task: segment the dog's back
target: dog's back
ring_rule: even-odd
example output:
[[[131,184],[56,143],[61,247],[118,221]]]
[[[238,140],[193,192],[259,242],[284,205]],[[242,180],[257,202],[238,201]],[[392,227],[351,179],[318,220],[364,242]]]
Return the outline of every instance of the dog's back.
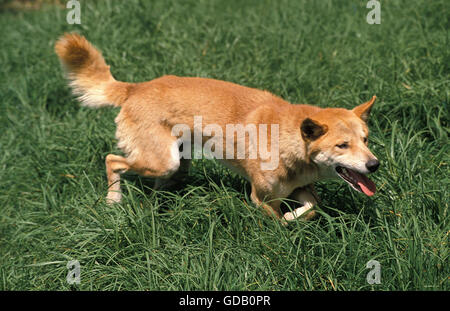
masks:
[[[222,124],[224,120],[236,120],[245,123],[245,117],[252,111],[262,105],[269,105],[273,107],[290,105],[287,102],[269,92],[243,86],[228,82],[208,78],[165,76],[147,82],[137,83],[129,83],[116,81],[111,74],[110,69],[104,60],[102,54],[83,37],[77,34],[66,34],[58,40],[55,46],[55,50],[68,73],[68,77],[71,81],[70,85],[82,104],[93,108],[107,106],[121,106],[130,117],[138,118],[145,115],[145,118],[162,119],[170,126],[181,123],[186,124],[192,123],[193,116],[204,116],[207,123]]]

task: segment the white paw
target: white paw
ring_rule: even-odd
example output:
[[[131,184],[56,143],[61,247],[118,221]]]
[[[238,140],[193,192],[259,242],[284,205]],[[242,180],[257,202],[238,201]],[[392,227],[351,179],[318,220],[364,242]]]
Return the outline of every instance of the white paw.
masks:
[[[302,215],[311,208],[308,206],[303,206],[293,210],[295,211],[285,213],[283,217],[286,221],[290,221],[294,220]]]

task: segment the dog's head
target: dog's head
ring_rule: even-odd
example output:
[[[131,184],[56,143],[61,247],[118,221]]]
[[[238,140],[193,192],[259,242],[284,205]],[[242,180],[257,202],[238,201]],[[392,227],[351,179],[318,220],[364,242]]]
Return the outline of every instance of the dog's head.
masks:
[[[324,109],[309,118],[305,119],[301,124],[301,131],[306,147],[306,151],[308,159],[317,165],[326,176],[331,177],[339,177],[346,181],[353,188],[371,197],[375,193],[376,189],[375,185],[366,175],[376,171],[380,164],[378,160],[368,148],[368,137],[369,131],[366,123],[368,119],[370,111],[377,97],[373,96],[371,100],[350,110],[339,108],[330,108]]]

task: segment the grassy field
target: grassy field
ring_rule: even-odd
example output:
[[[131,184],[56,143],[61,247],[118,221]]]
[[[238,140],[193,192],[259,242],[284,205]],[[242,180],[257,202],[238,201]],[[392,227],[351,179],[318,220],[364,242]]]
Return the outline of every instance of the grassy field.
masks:
[[[7,290],[449,290],[449,157],[448,128],[450,85],[449,0],[382,1],[380,25],[368,25],[366,1],[299,1],[230,0],[148,1],[128,0],[124,1],[81,1],[81,25],[69,25],[66,21],[65,1],[38,9],[0,11],[1,46],[0,61],[0,289]],[[249,200],[249,184],[214,161],[196,160],[184,185],[172,191],[153,191],[151,180],[130,176],[123,182],[124,202],[113,208],[105,204],[106,186],[104,159],[108,153],[119,153],[114,136],[116,109],[93,110],[79,106],[67,85],[53,50],[54,41],[64,32],[78,31],[101,49],[117,80],[133,82],[144,81],[166,74],[210,77],[268,90],[291,102],[351,108],[376,94],[378,98],[369,123],[371,130],[370,145],[382,164],[372,178],[378,186],[378,193],[370,198],[355,192],[342,182],[332,181],[316,185],[322,201],[319,207],[320,218],[310,222],[297,221],[285,227],[265,217]],[[81,283],[70,285],[66,280],[69,260],[79,260],[81,267]],[[381,266],[381,284],[367,284],[368,260],[378,260]]]

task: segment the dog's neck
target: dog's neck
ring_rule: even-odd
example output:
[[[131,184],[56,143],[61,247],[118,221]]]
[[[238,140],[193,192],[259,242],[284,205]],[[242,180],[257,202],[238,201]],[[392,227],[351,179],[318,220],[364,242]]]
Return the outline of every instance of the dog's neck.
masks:
[[[310,159],[306,148],[306,144],[302,137],[300,129],[300,125],[303,119],[312,115],[321,110],[321,108],[307,105],[290,105],[289,109],[286,109],[280,113],[279,120],[293,120],[289,123],[280,122],[280,127],[284,127],[280,132],[280,160],[286,170],[285,177],[288,182],[292,182],[298,184],[298,188],[330,177],[325,170],[321,168]],[[284,118],[282,114],[298,115],[298,118]]]

